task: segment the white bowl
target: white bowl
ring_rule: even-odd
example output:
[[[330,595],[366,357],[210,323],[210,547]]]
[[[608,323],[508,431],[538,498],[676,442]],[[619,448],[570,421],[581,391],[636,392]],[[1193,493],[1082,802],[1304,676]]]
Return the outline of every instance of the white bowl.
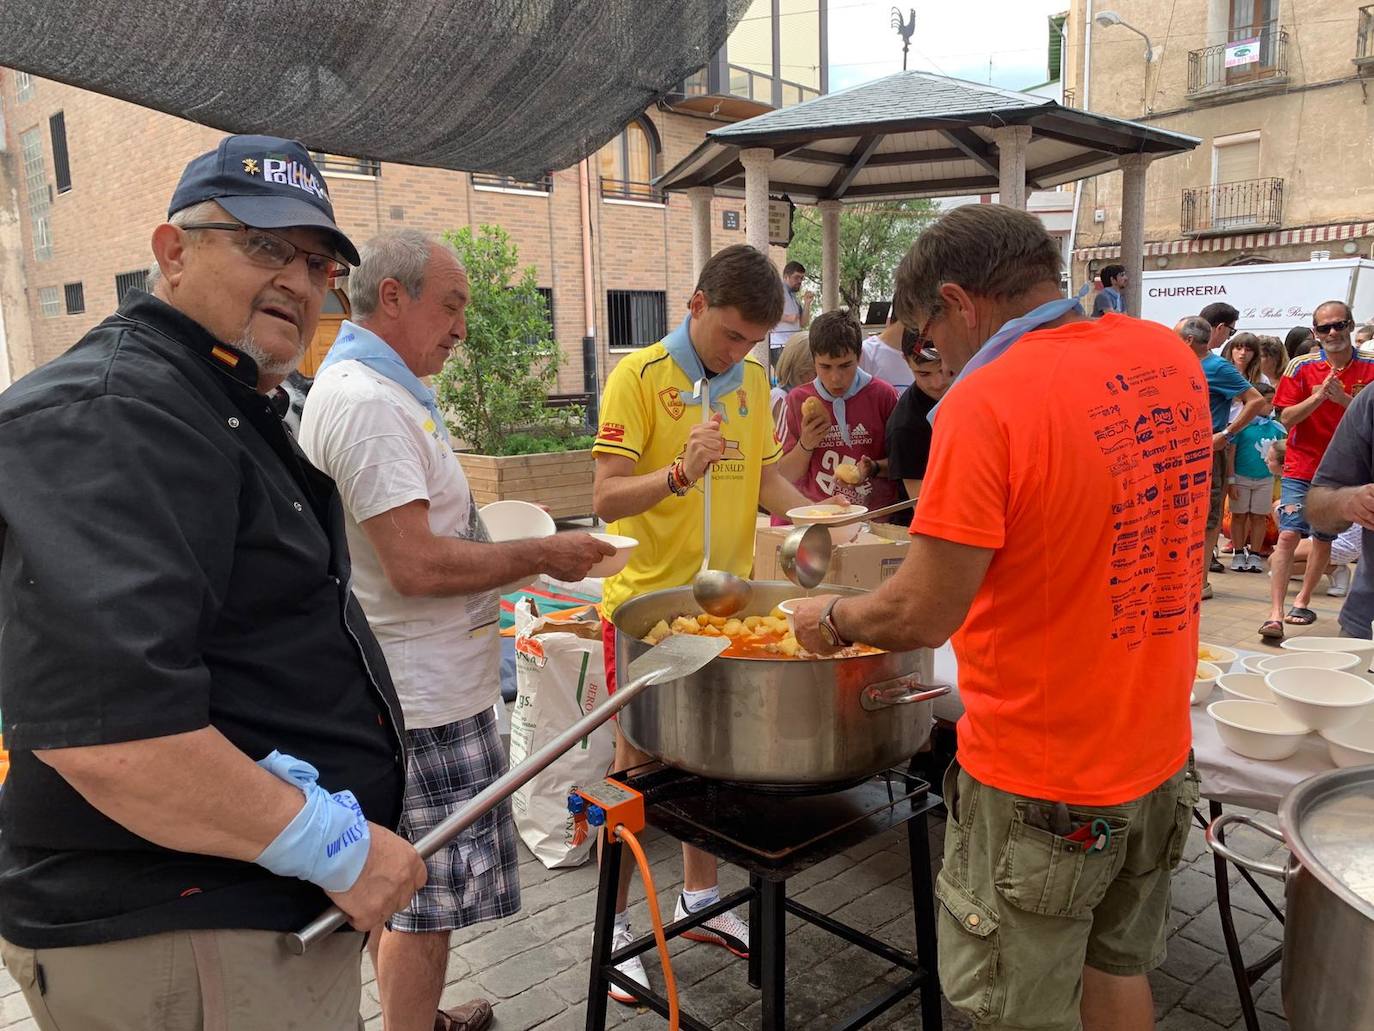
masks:
[[[1244,671],[1252,674],[1263,675],[1263,671],[1259,668],[1259,664],[1274,655],[1257,654],[1253,654],[1242,657],[1240,661]]]
[[[603,558],[593,565],[587,574],[588,578],[608,577],[622,571],[628,562],[632,552],[639,544],[638,540],[631,537],[600,532],[591,532],[591,536],[616,548],[615,554]]]
[[[1258,701],[1274,704],[1274,696],[1265,683],[1263,675],[1252,673],[1229,673],[1219,677],[1218,684],[1224,696],[1229,699]]]
[[[539,506],[521,500],[502,500],[480,507],[479,513],[493,542],[503,542],[552,536],[557,529],[553,518]],[[513,593],[531,584],[536,578],[531,577],[497,587],[498,593],[504,595]]]
[[[1270,761],[1286,759],[1295,753],[1307,732],[1306,727],[1283,714],[1277,706],[1257,701],[1235,700],[1222,700],[1209,705],[1207,711],[1212,718],[1223,744],[1236,753],[1251,758]]]
[[[1196,672],[1191,691],[1191,705],[1198,705],[1210,698],[1214,691],[1222,671],[1215,665],[1209,662],[1198,661]]]
[[[1259,672],[1266,674],[1285,669],[1317,669],[1355,672],[1367,661],[1360,656],[1352,654],[1321,651],[1323,652],[1299,652],[1267,657],[1257,664]]]
[[[1374,658],[1374,640],[1366,640],[1340,637],[1296,636],[1285,640],[1280,644],[1282,648],[1288,651],[1303,652],[1340,652],[1365,656],[1367,660]]]
[[[829,526],[833,544],[845,544],[851,542],[858,537],[862,530],[863,525],[861,521],[845,526],[830,526],[833,522],[866,514],[868,510],[865,506],[857,505],[842,506],[835,504],[821,504],[817,503],[797,507],[787,512],[786,516],[794,525],[801,526],[816,524]]]
[[[1360,721],[1374,707],[1374,684],[1362,677],[1343,671],[1291,668],[1266,674],[1266,684],[1274,694],[1277,706],[1290,718],[1313,730],[1327,730],[1351,725]]]
[[[806,599],[802,597],[788,599],[778,603],[777,607],[785,614],[789,630],[795,638],[796,637],[794,618],[794,612],[796,607]]]
[[[1218,666],[1225,673],[1238,658],[1238,654],[1232,649],[1206,642],[1199,642],[1199,661],[1208,662]]]
[[[545,537],[553,535],[557,529],[552,517],[537,505],[520,500],[504,500],[491,503],[478,510],[492,540],[498,542]]]
[[[1332,762],[1339,767],[1350,767],[1374,764],[1374,718],[1366,718],[1352,725],[1321,732],[1321,736],[1326,740]]]

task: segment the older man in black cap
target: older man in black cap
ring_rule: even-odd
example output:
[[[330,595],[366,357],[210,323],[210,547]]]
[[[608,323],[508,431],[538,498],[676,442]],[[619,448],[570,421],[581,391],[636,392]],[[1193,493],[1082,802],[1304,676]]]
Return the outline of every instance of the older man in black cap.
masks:
[[[12,766],[0,803],[0,952],[42,1029],[342,1028],[358,1023],[360,932],[340,932],[300,959],[286,954],[277,939],[334,901],[358,928],[374,928],[422,885],[426,870],[412,846],[392,833],[400,813],[406,752],[399,708],[380,651],[351,592],[342,514],[333,483],[303,461],[265,396],[295,367],[314,331],[329,281],[359,259],[335,221],[324,181],[299,142],[237,135],[189,164],[152,242],[158,270],[153,295],[136,292],[71,350],[0,395],[0,701]]]

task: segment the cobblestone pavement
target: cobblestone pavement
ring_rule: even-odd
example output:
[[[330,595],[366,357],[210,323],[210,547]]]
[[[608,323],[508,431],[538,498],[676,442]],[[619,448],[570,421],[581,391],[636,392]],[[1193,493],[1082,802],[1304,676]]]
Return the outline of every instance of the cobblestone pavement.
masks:
[[[454,936],[442,1004],[451,1006],[479,995],[494,1000],[498,1031],[576,1031],[583,1026],[596,878],[592,863],[574,870],[548,871],[526,853],[522,867],[523,909],[516,919],[471,928]],[[1218,1031],[1243,1028],[1236,991],[1225,957],[1217,908],[1212,860],[1195,828],[1174,883],[1167,961],[1151,976],[1160,1031]],[[914,949],[912,907],[905,837],[895,832],[868,841],[790,880],[789,895],[894,945]],[[897,980],[890,966],[791,917],[787,947],[789,1022],[792,1027],[827,1026],[847,1013],[865,993]],[[725,1031],[758,1027],[761,1002],[747,983],[744,963],[720,948],[677,941],[671,947],[684,1010]],[[1252,574],[1213,575],[1215,599],[1204,603],[1203,637],[1216,643],[1258,648],[1255,630],[1266,615],[1269,578]],[[1260,957],[1281,941],[1282,928],[1232,869],[1234,919],[1248,960]],[[680,847],[666,837],[650,830],[643,838],[660,890],[660,906],[670,915],[682,881]],[[0,970],[0,1029],[30,1031],[36,1028],[12,979]],[[1264,1031],[1285,1028],[1275,967],[1254,988]],[[665,1025],[658,1015],[611,1002],[607,1026],[629,1031],[653,1031]],[[874,1028],[918,1028],[920,1015],[910,999],[875,1021]],[[365,958],[362,1014],[370,1031],[381,1029],[375,982]],[[1338,602],[1319,593],[1313,606],[1321,617],[1309,632],[1334,635]],[[1236,833],[1233,840],[1256,856],[1273,853],[1269,840]],[[643,899],[631,906],[631,919],[639,934],[651,926]],[[728,892],[747,883],[740,870],[722,868],[722,888]],[[943,823],[933,819],[930,834],[936,863],[942,850]],[[946,1007],[946,1029],[966,1029],[971,1025]],[[662,987],[656,956],[646,958],[652,983]]]

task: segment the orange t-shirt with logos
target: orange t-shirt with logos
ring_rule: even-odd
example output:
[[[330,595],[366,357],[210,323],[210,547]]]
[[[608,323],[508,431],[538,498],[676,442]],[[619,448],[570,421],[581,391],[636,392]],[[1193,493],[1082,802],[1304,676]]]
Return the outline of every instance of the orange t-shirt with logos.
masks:
[[[974,779],[1005,791],[1079,805],[1116,805],[1147,794],[1184,765],[1191,743],[1189,695],[1196,663],[1212,435],[1206,385],[1197,358],[1173,333],[1154,323],[1112,314],[1027,334],[998,359],[953,386],[936,413],[931,458],[911,532],[996,551],[966,619],[953,639],[965,712],[958,726],[960,763]]]

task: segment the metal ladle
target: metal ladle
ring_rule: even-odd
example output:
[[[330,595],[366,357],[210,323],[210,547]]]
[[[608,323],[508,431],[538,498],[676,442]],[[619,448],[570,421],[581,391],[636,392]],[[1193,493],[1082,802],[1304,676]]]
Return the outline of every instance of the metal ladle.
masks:
[[[821,584],[828,570],[833,550],[833,543],[829,528],[850,525],[910,508],[916,504],[916,498],[903,501],[842,519],[800,526],[788,534],[779,549],[779,564],[788,580],[808,590]]]
[[[752,588],[747,581],[731,573],[710,568],[711,549],[712,491],[713,464],[707,466],[703,482],[704,500],[704,541],[702,566],[692,583],[693,596],[697,604],[708,614],[719,617],[729,617],[744,609],[752,597]],[[702,409],[702,423],[709,422],[713,413],[710,404],[710,381],[705,378],[697,382],[696,388]]]

